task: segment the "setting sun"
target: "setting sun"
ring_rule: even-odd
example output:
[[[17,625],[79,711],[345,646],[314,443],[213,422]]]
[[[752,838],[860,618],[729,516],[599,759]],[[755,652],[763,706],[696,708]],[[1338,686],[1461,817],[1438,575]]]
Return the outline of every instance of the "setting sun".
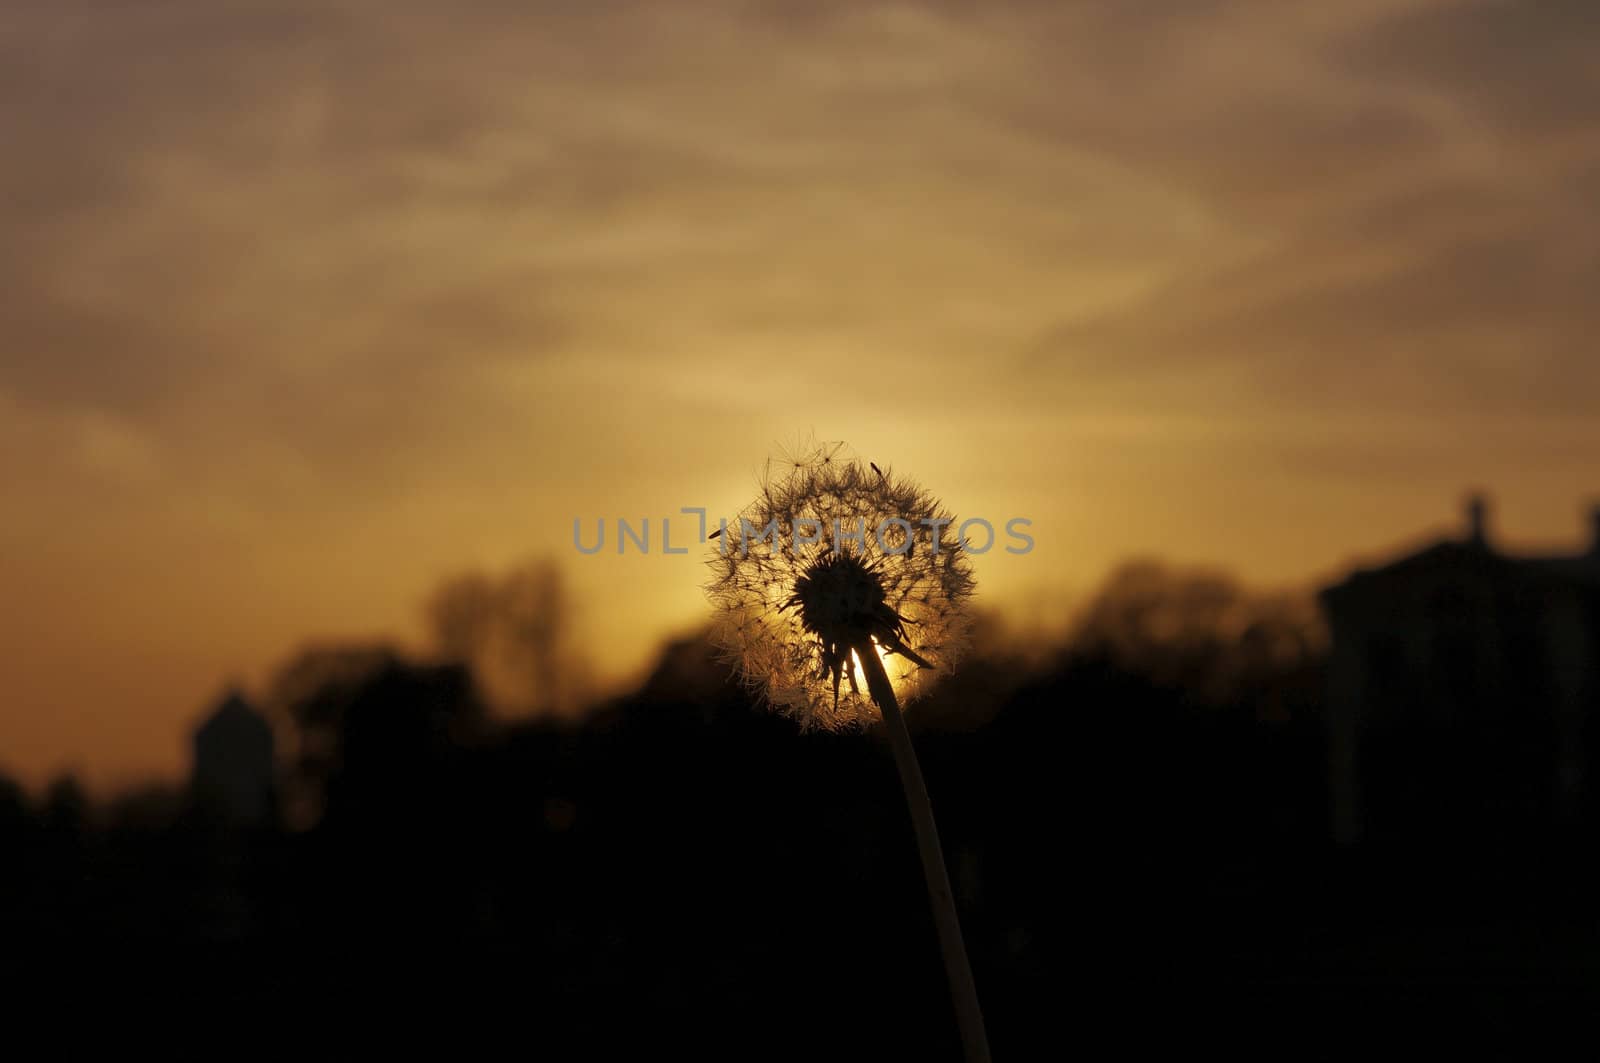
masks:
[[[771,445],[807,429],[913,471],[963,515],[1032,519],[1037,551],[976,557],[982,605],[1013,615],[1063,610],[1127,556],[1171,556],[1298,587],[1437,521],[1468,483],[1502,499],[1508,536],[1537,544],[1569,536],[1600,457],[1592,288],[1579,271],[1600,239],[1583,187],[1600,142],[1569,101],[1587,97],[1571,6],[1378,1],[1310,17],[1291,4],[1159,9],[826,5],[804,20],[766,5],[625,8],[613,17],[399,3],[370,18],[305,10],[273,31],[181,0],[169,10],[30,5],[7,20],[14,112],[0,202],[7,353],[0,364],[1,493],[7,614],[0,621],[11,699],[0,725],[4,767],[37,783],[69,767],[102,784],[182,770],[178,737],[223,684],[263,685],[306,641],[379,640],[426,650],[423,604],[443,578],[549,558],[566,571],[573,637],[603,694],[650,669],[663,637],[703,621],[691,559],[577,555],[570,524],[728,504]],[[1499,62],[1490,41],[1549,39],[1545,64]],[[1123,66],[1149,46],[1162,71]]]
[[[898,695],[904,692],[911,674],[910,669],[915,667],[889,653],[882,645],[873,642],[874,649]],[[852,651],[852,669],[854,680],[860,689],[866,690],[866,678],[858,651]]]
[[[53,0],[0,6],[0,936],[15,974],[76,1015],[172,1014],[175,1035],[233,1016],[234,1037],[170,1055],[219,1054],[264,1030],[297,1047],[436,1018],[461,1060],[486,1022],[521,1056],[586,1058],[956,1060],[1075,1058],[1136,1031],[1152,1058],[1250,1041],[1285,1059],[1366,1058],[1402,1033],[1448,1057],[1445,1033],[1546,1032],[1563,1003],[1594,997],[1600,880],[1600,0],[1004,0],[528,0]]]

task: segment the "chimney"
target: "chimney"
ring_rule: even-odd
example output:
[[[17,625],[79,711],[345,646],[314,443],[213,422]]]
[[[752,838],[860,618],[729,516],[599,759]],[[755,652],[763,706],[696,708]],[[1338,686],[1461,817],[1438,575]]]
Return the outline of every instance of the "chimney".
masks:
[[[1481,492],[1474,492],[1466,499],[1467,537],[1468,543],[1475,546],[1486,548],[1488,544],[1489,503],[1486,495]]]

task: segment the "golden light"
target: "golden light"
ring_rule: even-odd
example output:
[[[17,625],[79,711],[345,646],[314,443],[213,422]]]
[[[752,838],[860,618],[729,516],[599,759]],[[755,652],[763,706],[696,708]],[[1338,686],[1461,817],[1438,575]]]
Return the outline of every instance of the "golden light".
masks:
[[[904,659],[897,660],[880,645],[874,641],[874,649],[897,695],[904,692],[906,682],[903,677],[906,673]],[[860,690],[867,690],[867,680],[858,655],[852,650],[852,663],[854,679]]]

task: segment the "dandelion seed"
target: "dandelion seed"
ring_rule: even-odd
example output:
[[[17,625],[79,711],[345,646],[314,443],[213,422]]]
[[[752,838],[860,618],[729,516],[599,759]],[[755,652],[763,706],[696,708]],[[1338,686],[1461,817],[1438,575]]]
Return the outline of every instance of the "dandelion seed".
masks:
[[[923,695],[958,660],[968,641],[969,622],[964,605],[974,589],[970,561],[955,548],[952,517],[929,492],[870,463],[872,475],[837,443],[816,445],[769,464],[756,500],[728,524],[729,534],[708,562],[714,574],[706,589],[717,609],[712,637],[757,695],[806,729],[849,730],[871,726],[882,715],[862,683],[861,643],[869,644],[880,658],[896,657],[918,666],[897,672],[895,692],[903,705]],[[776,521],[778,548],[743,540],[733,529],[764,529]],[[750,617],[764,617],[763,625],[745,624]],[[824,531],[816,543],[807,542],[819,527]],[[863,528],[860,542],[849,533]]]

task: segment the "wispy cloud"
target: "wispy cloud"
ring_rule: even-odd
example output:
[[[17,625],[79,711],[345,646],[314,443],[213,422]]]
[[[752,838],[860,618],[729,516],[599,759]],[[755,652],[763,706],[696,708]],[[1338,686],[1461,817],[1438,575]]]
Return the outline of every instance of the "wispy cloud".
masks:
[[[468,3],[188,0],[132,5],[66,0],[0,12],[0,442],[0,492],[28,500],[7,541],[82,561],[104,543],[87,529],[114,525],[129,570],[217,585],[246,563],[254,581],[315,603],[332,626],[393,623],[440,569],[509,559],[618,496],[675,506],[724,489],[749,459],[721,465],[730,433],[757,450],[800,427],[914,453],[950,469],[941,492],[1062,515],[1062,491],[1095,499],[1093,518],[1062,522],[1056,565],[1096,567],[1122,548],[1188,545],[1225,560],[1307,570],[1358,528],[1338,518],[1360,468],[1407,527],[1419,476],[1453,493],[1457,479],[1536,460],[1544,471],[1521,486],[1563,496],[1600,455],[1600,432],[1580,423],[1600,398],[1600,365],[1591,352],[1600,251],[1595,17],[1588,1],[1368,0],[1313,5],[1254,0],[1149,3]],[[1293,509],[1313,528],[1290,547],[1250,539],[1236,514],[1255,505],[1267,524]],[[274,636],[241,632],[223,655],[254,668]],[[664,570],[624,577],[652,601],[670,600]],[[1004,439],[1008,461],[979,468],[968,441]],[[109,610],[109,578],[84,593]],[[637,648],[671,617],[638,624]]]

